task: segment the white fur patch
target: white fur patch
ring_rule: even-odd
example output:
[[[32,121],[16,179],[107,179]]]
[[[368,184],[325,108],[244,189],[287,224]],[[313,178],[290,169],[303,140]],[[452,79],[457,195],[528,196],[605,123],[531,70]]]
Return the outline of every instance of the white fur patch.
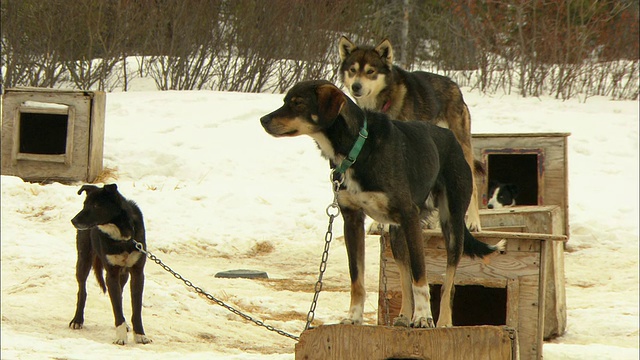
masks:
[[[357,104],[364,109],[376,111],[380,111],[379,106],[383,105],[378,103],[378,94],[387,86],[385,76],[384,74],[378,74],[375,80],[368,79],[364,75],[360,75],[350,78],[345,76],[345,84],[351,94],[355,99]],[[353,94],[352,85],[357,82],[361,85],[360,95]]]
[[[338,193],[338,201],[340,205],[352,208],[361,208],[368,216],[381,223],[390,224],[396,224],[389,216],[388,205],[389,200],[385,193],[379,192],[370,192],[350,191],[349,187],[347,191],[343,190]]]
[[[343,324],[350,324],[361,325],[363,321],[363,306],[361,305],[354,305],[350,307],[349,312],[346,319],[344,319],[340,322]]]
[[[129,253],[125,252],[120,254],[112,255],[106,255],[107,261],[112,265],[126,267],[131,267],[140,259],[141,253],[137,251]]]
[[[313,138],[316,142],[321,151],[323,157],[334,162],[334,163],[339,164],[341,159],[337,159],[334,149],[329,139],[324,134],[319,132],[309,134],[309,136]]]
[[[449,125],[447,121],[439,121],[436,125],[442,128],[444,128],[449,129]]]
[[[120,231],[120,230],[115,224],[109,223],[110,224],[97,225],[98,229],[109,236],[110,237],[115,240],[126,241],[130,240],[131,238],[127,238],[123,237]]]
[[[431,326],[433,321],[433,317],[431,311],[429,285],[420,286],[416,286],[414,282],[413,286],[414,308],[415,306],[412,322],[414,323],[414,327],[427,327]]]
[[[114,344],[121,345],[125,345],[127,342],[127,337],[128,327],[127,325],[124,321],[122,324],[116,327],[116,338],[113,342]]]

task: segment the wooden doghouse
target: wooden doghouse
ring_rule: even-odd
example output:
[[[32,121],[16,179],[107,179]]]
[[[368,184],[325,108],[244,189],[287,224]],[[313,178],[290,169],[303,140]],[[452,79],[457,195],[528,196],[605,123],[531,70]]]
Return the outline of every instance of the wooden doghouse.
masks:
[[[486,208],[488,188],[491,181],[516,184],[520,190],[517,200],[519,205],[558,205],[563,213],[563,234],[569,236],[568,207],[568,171],[567,142],[569,133],[524,133],[522,134],[473,134],[472,139],[475,159],[481,161],[485,168],[485,176],[476,176],[476,183],[480,195],[478,199],[480,208]]]
[[[547,265],[555,243],[561,243],[567,238],[562,235],[485,231],[474,234],[480,241],[495,244],[502,239],[508,240],[505,253],[492,256],[488,264],[478,259],[462,258],[457,271],[455,281],[455,294],[453,304],[453,327],[490,325],[495,326],[506,326],[517,330],[519,346],[519,358],[525,360],[542,358],[543,333],[545,318],[545,303],[547,296]],[[398,266],[394,263],[388,240],[382,255],[385,262],[384,274],[381,266],[378,311],[378,323],[383,326],[387,310],[390,321],[399,314],[402,298]],[[428,280],[431,286],[431,298],[432,312],[436,321],[439,313],[440,290],[443,283],[446,266],[446,252],[443,239],[439,230],[425,230],[425,255]],[[559,211],[552,211],[548,213],[559,215]],[[388,299],[388,307],[385,303],[384,298]]]
[[[476,182],[479,192],[479,208],[486,208],[489,186],[490,182],[512,183],[518,186],[520,192],[517,198],[517,206],[506,212],[487,211],[481,216],[482,230],[516,231],[533,233],[570,235],[569,226],[568,191],[568,141],[569,133],[524,133],[520,134],[474,134],[472,139],[475,158],[483,163],[485,168],[485,176],[476,176]],[[551,251],[553,255],[548,257],[546,266],[547,286],[546,318],[544,326],[544,338],[549,339],[563,334],[566,327],[566,305],[564,283],[564,244],[553,242]],[[545,214],[549,209],[542,208],[536,211],[521,205],[532,206],[558,205],[560,214]],[[534,220],[524,220],[528,216],[537,217],[542,216],[535,226],[525,226],[525,223],[532,224]],[[552,224],[542,225],[542,219],[553,219]]]
[[[566,307],[564,273],[564,242],[569,236],[567,165],[567,133],[537,133],[533,134],[489,134],[473,135],[474,157],[485,165],[485,174],[476,178],[479,195],[480,214],[483,231],[474,234],[479,240],[494,244],[503,239],[507,240],[507,252],[492,257],[487,265],[480,260],[463,257],[456,275],[453,320],[455,326],[504,325],[518,329],[520,359],[541,359],[543,339],[561,335],[566,328]],[[424,230],[428,279],[431,286],[432,312],[437,317],[439,309],[440,290],[446,265],[444,241],[439,230]],[[397,316],[401,302],[401,291],[398,271],[387,243],[381,257],[385,260],[386,288],[384,292],[384,277],[381,266],[378,323],[385,324],[385,295],[389,302],[389,318]],[[516,184],[520,189],[519,206],[498,210],[486,210],[488,186],[491,181]]]
[[[102,172],[104,128],[104,120],[106,97],[103,91],[79,91],[33,88],[10,88],[3,94],[1,166],[2,174],[18,176],[27,181],[80,181],[91,182]]]

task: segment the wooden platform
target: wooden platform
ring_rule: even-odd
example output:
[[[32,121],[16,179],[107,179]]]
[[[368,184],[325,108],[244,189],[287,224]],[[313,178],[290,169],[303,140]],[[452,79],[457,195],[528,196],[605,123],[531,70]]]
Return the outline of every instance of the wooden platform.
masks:
[[[326,325],[304,331],[295,347],[295,360],[368,360],[401,359],[458,360],[510,360],[517,359],[517,338],[515,330],[502,326],[475,326],[427,329],[420,329],[380,326]]]
[[[491,256],[487,263],[479,259],[462,258],[458,267],[455,280],[456,291],[453,302],[453,324],[457,326],[506,326],[517,330],[519,337],[519,355],[522,360],[541,360],[545,325],[564,328],[566,321],[564,288],[563,245],[568,237],[550,228],[562,226],[562,214],[558,206],[533,206],[491,213],[482,217],[484,221],[488,217],[487,228],[519,228],[523,231],[539,231],[544,233],[485,231],[474,233],[475,238],[490,244],[495,244],[501,240],[507,240],[505,252]],[[424,230],[425,257],[428,280],[431,286],[431,298],[432,312],[436,321],[439,313],[440,287],[443,283],[446,264],[446,252],[440,230]],[[398,315],[402,299],[399,272],[391,253],[390,244],[386,242],[382,256],[386,261],[386,293],[384,289],[383,274],[380,274],[378,313],[378,324],[385,325],[385,296],[389,303],[389,320]]]

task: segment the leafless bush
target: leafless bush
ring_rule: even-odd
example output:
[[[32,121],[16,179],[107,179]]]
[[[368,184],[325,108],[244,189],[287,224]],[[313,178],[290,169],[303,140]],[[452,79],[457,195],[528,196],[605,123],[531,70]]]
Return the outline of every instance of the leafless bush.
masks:
[[[23,86],[57,87],[70,85],[82,89],[127,89],[131,78],[138,76],[150,76],[161,90],[209,89],[246,92],[285,91],[298,80],[322,78],[338,82],[337,39],[344,33],[354,41],[374,45],[386,37],[393,42],[397,63],[406,68],[426,70],[450,76],[461,85],[476,87],[486,92],[516,92],[523,96],[551,95],[561,99],[602,95],[620,99],[638,98],[638,2],[627,0],[563,0],[550,2],[541,0],[458,0],[447,2],[424,0],[334,0],[314,1],[266,0],[163,0],[147,1],[125,0],[1,0],[0,7],[2,25],[2,83],[4,87]],[[131,73],[126,65],[137,63],[137,73]]]

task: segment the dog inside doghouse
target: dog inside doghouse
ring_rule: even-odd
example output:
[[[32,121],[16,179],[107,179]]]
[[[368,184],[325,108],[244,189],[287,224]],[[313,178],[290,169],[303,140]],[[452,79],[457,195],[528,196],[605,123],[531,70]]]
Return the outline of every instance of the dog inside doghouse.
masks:
[[[489,184],[493,184],[512,185],[516,190],[514,200],[514,204],[509,203],[507,206],[516,205],[538,205],[541,203],[538,189],[542,178],[542,162],[540,158],[542,154],[538,152],[534,152],[516,151],[512,150],[503,152],[489,153],[486,154],[486,185],[483,194],[483,205],[488,208],[488,203],[491,196]]]

